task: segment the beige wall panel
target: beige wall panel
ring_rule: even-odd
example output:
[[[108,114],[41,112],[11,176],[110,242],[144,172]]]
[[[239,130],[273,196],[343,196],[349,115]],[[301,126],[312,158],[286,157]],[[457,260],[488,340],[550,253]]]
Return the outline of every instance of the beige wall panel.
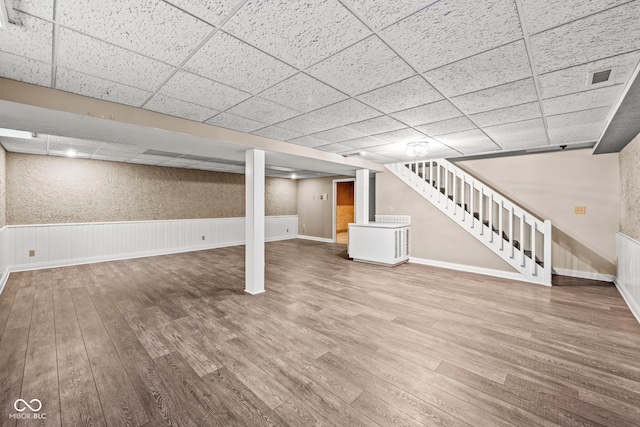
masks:
[[[410,243],[412,257],[507,271],[514,271],[508,264],[441,212],[429,202],[390,172],[376,173],[376,215],[411,215]]]
[[[244,217],[244,175],[113,162],[11,153],[7,153],[7,223],[13,224],[119,221],[226,217]],[[266,215],[296,214],[296,185],[285,179],[267,178]]]
[[[625,234],[637,240],[640,240],[640,134],[635,139],[622,150],[619,155],[620,173],[620,231]]]
[[[619,179],[618,154],[592,155],[590,149],[586,149],[468,161],[457,164],[542,219],[551,219],[553,226],[553,268],[610,274],[615,274],[615,233],[618,229],[619,193]],[[577,216],[574,212],[576,206],[586,206],[586,214]]]
[[[333,200],[333,181],[337,177],[328,177],[326,178],[314,178],[298,180],[298,221],[299,227],[298,234],[331,239],[333,230],[333,210],[332,206]],[[327,193],[327,199],[321,201],[320,196]]]
[[[0,144],[0,227],[6,226],[6,152],[4,148]]]

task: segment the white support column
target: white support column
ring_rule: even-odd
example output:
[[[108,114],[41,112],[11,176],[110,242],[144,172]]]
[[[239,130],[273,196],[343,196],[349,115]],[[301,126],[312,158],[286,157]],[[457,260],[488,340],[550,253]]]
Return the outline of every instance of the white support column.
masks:
[[[369,169],[360,169],[356,171],[355,192],[354,199],[355,197],[355,223],[360,224],[365,224],[369,222]]]
[[[245,292],[254,295],[264,292],[265,260],[265,162],[265,153],[261,150],[251,149],[246,152],[246,178],[245,228],[246,232],[245,261]]]

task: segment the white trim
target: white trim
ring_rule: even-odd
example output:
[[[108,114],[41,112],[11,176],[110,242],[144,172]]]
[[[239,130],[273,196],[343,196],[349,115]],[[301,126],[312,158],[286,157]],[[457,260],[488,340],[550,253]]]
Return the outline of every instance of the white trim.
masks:
[[[524,276],[517,272],[512,272],[486,268],[462,264],[453,263],[435,260],[424,259],[422,258],[410,257],[409,262],[415,264],[431,266],[472,273],[507,279],[547,286],[552,286],[543,283],[527,280]]]
[[[306,240],[317,241],[327,243],[334,243],[334,240],[329,238],[315,237],[317,236],[302,235],[298,234],[297,238]]]
[[[251,292],[245,289],[244,292],[251,295],[256,295],[261,294],[266,292],[267,291],[263,290],[255,292]]]
[[[1,295],[5,285],[8,280],[10,274],[10,270],[8,266],[3,273],[0,279],[0,295]]]
[[[613,282],[626,303],[632,313],[640,324],[640,305],[634,301],[632,297],[628,292],[625,287],[618,283],[617,276]]]
[[[615,282],[615,275],[611,274],[606,274],[602,273],[592,272],[576,270],[572,270],[560,268],[553,268],[554,274],[578,278],[589,279],[610,282]]]
[[[336,219],[337,211],[337,182],[354,182],[354,192],[355,190],[355,178],[343,178],[341,179],[334,179],[332,182],[333,197],[332,198],[332,238],[331,243],[335,243],[337,240],[336,223],[337,217]],[[354,206],[355,204],[355,195],[354,197]]]

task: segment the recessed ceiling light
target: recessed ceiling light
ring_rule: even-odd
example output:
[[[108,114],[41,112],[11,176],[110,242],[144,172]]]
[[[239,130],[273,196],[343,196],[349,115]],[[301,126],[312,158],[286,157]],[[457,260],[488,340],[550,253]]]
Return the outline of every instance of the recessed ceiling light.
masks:
[[[68,157],[74,157],[78,154],[77,153],[75,150],[71,149],[68,149],[70,150],[67,150],[66,155]]]
[[[32,132],[17,130],[12,129],[0,128],[0,136],[2,136],[14,138],[31,139],[33,138],[33,134]],[[0,4],[0,8],[2,7]]]
[[[358,154],[362,157],[365,157],[367,153],[364,151],[362,151]]]
[[[411,157],[418,157],[425,156],[429,151],[429,147],[428,142],[424,141],[418,141],[412,142],[407,144],[406,150],[406,154]]]
[[[291,179],[296,179],[296,174],[294,173],[291,174]]]

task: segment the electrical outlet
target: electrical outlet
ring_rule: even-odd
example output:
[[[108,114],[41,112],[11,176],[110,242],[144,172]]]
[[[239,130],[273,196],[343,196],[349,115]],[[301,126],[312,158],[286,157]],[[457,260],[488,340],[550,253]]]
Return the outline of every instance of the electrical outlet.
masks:
[[[35,250],[29,250],[29,257],[34,257],[35,255]]]
[[[576,206],[575,209],[575,214],[579,215],[583,215],[586,214],[586,207],[584,206]]]
[[[287,229],[286,227],[286,233],[290,232],[289,231],[288,227]]]
[[[202,240],[204,241],[205,240],[205,236],[202,236]]]

